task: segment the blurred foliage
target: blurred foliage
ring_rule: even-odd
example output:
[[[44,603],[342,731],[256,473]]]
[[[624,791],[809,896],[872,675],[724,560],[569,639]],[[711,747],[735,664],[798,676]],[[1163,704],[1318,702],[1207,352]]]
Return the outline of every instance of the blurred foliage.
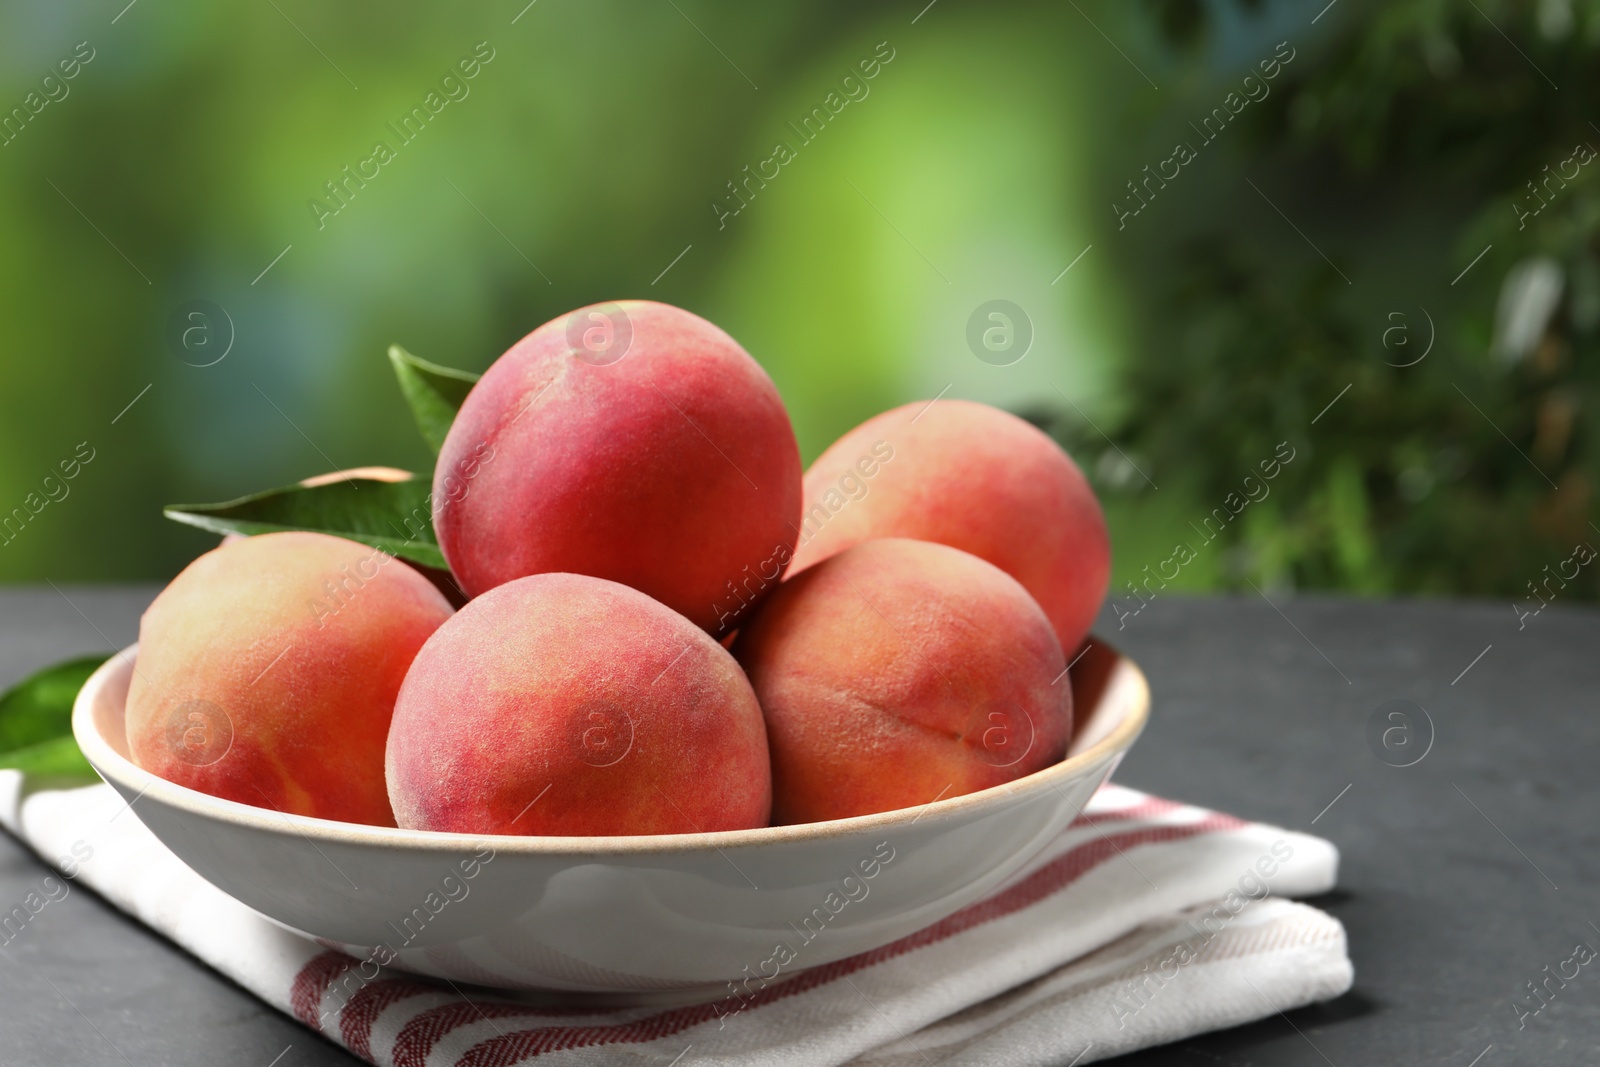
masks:
[[[1116,549],[1115,590],[1124,593],[1187,539],[1200,550],[1169,585],[1189,589],[1276,587],[1522,596],[1582,540],[1594,539],[1596,329],[1600,327],[1600,165],[1554,180],[1579,143],[1600,145],[1585,106],[1600,91],[1600,0],[1338,0],[1163,0],[967,5],[628,3],[350,6],[139,4],[123,11],[28,0],[0,9],[0,112],[18,105],[84,40],[95,55],[0,151],[0,514],[26,507],[26,523],[0,535],[0,581],[166,577],[213,540],[160,519],[164,503],[228,499],[341,466],[432,467],[385,362],[391,343],[445,366],[476,372],[540,322],[593,301],[644,296],[684,305],[727,328],[769,370],[790,407],[805,457],[875,411],[943,392],[1022,410],[1065,442],[1103,495]],[[1125,227],[1109,206],[1283,42],[1297,53],[1256,102]],[[308,208],[482,41],[494,54],[483,70],[331,218]],[[999,297],[1024,307],[1034,332],[1028,357],[1003,367],[975,359],[965,335],[974,308]],[[211,367],[174,350],[174,316],[196,299],[225,310],[234,347]],[[1214,543],[1196,532],[1283,443],[1296,455]],[[881,44],[895,57],[810,141],[793,132]],[[798,153],[731,218],[712,206],[781,140]],[[1559,596],[1600,596],[1600,568],[1588,567]]]
[[[1593,599],[1600,593],[1600,569],[1589,567],[1572,580],[1543,585],[1580,543],[1600,544],[1592,518],[1600,435],[1595,389],[1600,372],[1600,166],[1576,161],[1600,143],[1587,108],[1600,92],[1600,2],[1480,0],[1476,8],[1430,0],[1346,1],[1315,27],[1297,26],[1287,35],[1313,54],[1286,68],[1267,100],[1245,115],[1230,147],[1236,187],[1220,191],[1209,220],[1171,243],[1175,254],[1143,277],[1165,314],[1147,318],[1126,369],[1126,417],[1106,429],[1131,456],[1103,453],[1099,480],[1124,528],[1148,518],[1170,536],[1150,542],[1143,558],[1119,559],[1117,592],[1130,595],[1142,567],[1169,554],[1171,535],[1202,545],[1184,526],[1220,504],[1281,440],[1301,451],[1261,504],[1249,504],[1226,553],[1177,580],[1178,586],[1295,586],[1372,593],[1460,593]],[[1193,55],[1227,4],[1151,3],[1171,54]],[[1063,412],[1056,431],[1076,449],[1104,450],[1096,432]],[[1129,465],[1156,473],[1162,491],[1153,491]],[[1171,480],[1184,503],[1156,503]]]
[[[926,13],[843,3],[627,2],[350,5],[146,3],[111,11],[76,0],[20,0],[0,7],[0,110],[22,105],[83,41],[92,57],[0,150],[0,518],[24,507],[26,519],[0,535],[0,581],[165,578],[212,541],[161,519],[165,503],[230,499],[336,468],[380,464],[426,472],[433,456],[414,431],[384,355],[392,343],[440,365],[476,372],[541,322],[593,301],[645,296],[685,306],[730,330],[768,370],[784,396],[807,458],[867,415],[937,391],[1010,405],[1059,385],[1090,404],[1105,403],[1121,333],[1109,267],[1091,257],[1054,289],[1050,280],[1099,233],[1088,185],[1112,115],[1085,106],[1099,81],[1125,86],[1135,77],[1077,13],[1033,1],[986,11],[941,4]],[[975,360],[963,340],[967,315],[1000,293],[1030,309],[1037,341],[1027,361],[1002,369]],[[217,306],[216,348],[233,332],[227,356],[207,367],[173,349],[173,315],[198,299]],[[391,129],[483,41],[493,57],[410,143]],[[712,205],[783,139],[799,153],[736,217],[720,221]],[[793,131],[883,45],[893,56],[809,143]],[[343,184],[382,138],[397,154],[363,185]],[[337,179],[347,202],[332,218],[309,208]],[[91,459],[67,482],[58,470],[80,444]]]

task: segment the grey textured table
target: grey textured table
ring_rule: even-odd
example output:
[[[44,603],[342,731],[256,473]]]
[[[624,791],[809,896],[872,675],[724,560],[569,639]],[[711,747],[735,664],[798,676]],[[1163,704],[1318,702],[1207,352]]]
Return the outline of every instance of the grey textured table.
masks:
[[[1556,969],[1581,941],[1600,948],[1599,868],[1600,612],[1551,608],[1519,629],[1510,604],[1436,603],[1377,604],[1317,598],[1157,599],[1119,632],[1108,615],[1099,630],[1141,661],[1156,695],[1150,727],[1117,776],[1128,785],[1330,837],[1344,852],[1340,890],[1316,902],[1345,922],[1356,969],[1355,988],[1335,1002],[1124,1058],[1127,1065],[1424,1064],[1489,1067],[1514,1063],[1600,1063],[1600,967],[1583,967],[1539,1014],[1519,1020],[1512,1003],[1532,1000],[1526,985]],[[177,1064],[295,1067],[357,1063],[85,892],[76,890],[41,914],[0,956],[0,1062],[16,1065]],[[0,592],[0,686],[60,658],[129,642],[150,589]],[[1425,708],[1436,733],[1424,759],[1404,768],[1382,762],[1369,742],[1369,718],[1391,699]],[[48,870],[12,838],[0,833],[0,901],[21,900]]]

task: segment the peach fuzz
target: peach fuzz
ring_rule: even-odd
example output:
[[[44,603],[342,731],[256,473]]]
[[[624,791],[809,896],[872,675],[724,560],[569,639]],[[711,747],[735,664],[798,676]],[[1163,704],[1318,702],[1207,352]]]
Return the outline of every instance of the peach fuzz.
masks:
[[[807,470],[800,542],[790,574],[871,538],[902,537],[938,542],[978,555],[1017,579],[1037,599],[1069,654],[1081,645],[1101,605],[1110,581],[1110,541],[1099,502],[1076,464],[1050,437],[1020,418],[984,404],[960,400],[908,403],[869,419],[834,442]]]
[[[139,653],[127,700],[126,730],[133,762],[166,779],[219,797],[293,814],[393,826],[383,774],[384,749],[394,702],[414,654],[451,613],[451,607],[426,578],[377,549],[320,533],[282,531],[229,542],[197,558],[164,589],[141,618]]]
[[[1011,781],[1061,760],[1071,731],[1072,705],[1062,649],[1044,613],[1020,584],[996,567],[963,551],[930,542],[888,538],[866,541],[789,578],[758,612],[735,646],[765,713],[773,768],[774,822],[791,823],[835,819],[920,805]]]
[[[588,576],[552,572],[513,580],[475,598],[434,634],[418,654],[401,690],[386,750],[389,793],[400,827],[473,833],[570,836],[684,833],[766,826],[772,797],[764,723],[750,684],[728,651],[688,619],[630,587]]]
[[[688,311],[643,300],[580,309],[533,330],[495,362],[467,396],[441,450],[434,477],[433,516],[437,537],[454,574],[473,597],[520,576],[567,571],[621,582],[648,594],[715,635],[733,630],[751,605],[775,585],[791,557],[798,532],[801,469],[797,444],[780,396],[762,368],[728,334]]]

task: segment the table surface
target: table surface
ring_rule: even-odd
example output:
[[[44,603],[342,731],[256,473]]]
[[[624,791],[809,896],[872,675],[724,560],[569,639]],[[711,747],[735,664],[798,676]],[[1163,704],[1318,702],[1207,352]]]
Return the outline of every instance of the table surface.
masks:
[[[1313,902],[1345,923],[1356,974],[1354,989],[1336,1001],[1126,1057],[1117,1064],[1258,1067],[1280,1064],[1592,1064],[1600,1061],[1600,972],[1580,971],[1539,1014],[1519,1022],[1513,1003],[1530,998],[1526,984],[1557,968],[1581,941],[1600,948],[1600,908],[1595,907],[1600,803],[1594,766],[1600,737],[1600,611],[1559,608],[1519,623],[1510,604],[1453,601],[1385,603],[1278,596],[1224,599],[1158,598],[1121,628],[1106,614],[1098,631],[1138,659],[1155,695],[1151,724],[1116,776],[1130,786],[1327,837],[1343,852],[1339,890]],[[297,1067],[358,1063],[85,891],[59,900],[0,953],[0,1060],[15,1065],[151,1064]],[[0,687],[57,659],[130,643],[152,588],[0,591]],[[1382,761],[1369,737],[1369,719],[1392,699],[1424,708],[1434,736],[1421,761],[1401,768]],[[48,871],[26,848],[0,831],[0,901],[24,898]],[[1416,744],[1429,729],[1413,711]]]

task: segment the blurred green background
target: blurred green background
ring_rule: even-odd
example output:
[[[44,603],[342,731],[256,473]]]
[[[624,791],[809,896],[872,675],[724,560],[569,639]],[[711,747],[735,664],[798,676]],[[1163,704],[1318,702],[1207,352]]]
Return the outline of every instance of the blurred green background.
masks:
[[[590,301],[643,296],[687,306],[731,331],[771,373],[788,403],[806,460],[871,413],[940,392],[1008,406],[1055,433],[1094,480],[1113,527],[1118,597],[1188,543],[1195,555],[1163,589],[1300,588],[1578,600],[1600,595],[1600,567],[1573,562],[1600,534],[1594,522],[1596,331],[1600,326],[1600,164],[1600,3],[1583,0],[1277,0],[740,4],[725,0],[506,0],[454,11],[442,5],[14,1],[0,10],[0,513],[0,581],[165,579],[214,539],[161,518],[163,503],[225,499],[341,466],[429,464],[383,356],[391,342],[439,363],[477,370],[538,324]],[[997,298],[1021,308],[1026,356],[981,359],[967,339],[975,311]],[[774,178],[729,191],[781,141],[795,152]],[[1294,456],[1262,492],[1258,466],[1283,444]],[[384,141],[394,158],[330,195]],[[212,309],[186,348],[178,339],[196,300]],[[392,129],[416,106],[428,120],[409,142]],[[829,121],[807,142],[793,128],[820,107]],[[1218,508],[1229,518],[1214,544],[1203,531]]]

